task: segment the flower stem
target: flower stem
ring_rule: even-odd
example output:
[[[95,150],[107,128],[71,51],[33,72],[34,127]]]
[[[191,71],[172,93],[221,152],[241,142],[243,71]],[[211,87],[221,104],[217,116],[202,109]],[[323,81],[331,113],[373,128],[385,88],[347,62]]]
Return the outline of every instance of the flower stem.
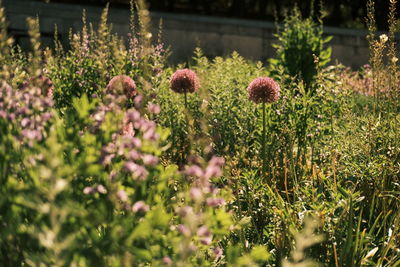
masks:
[[[186,130],[186,139],[185,137],[182,141],[183,145],[182,152],[182,161],[185,165],[186,157],[190,155],[185,155],[186,153],[190,153],[190,143],[191,145],[190,135],[189,114],[187,97],[187,93],[185,89],[184,95],[185,111]]]
[[[185,90],[184,95],[185,107],[187,113],[188,106],[187,103],[187,93]]]
[[[262,105],[262,114],[263,112],[262,118],[263,122],[262,123],[262,138],[261,142],[262,148],[261,154],[262,152],[262,177],[265,181],[266,177],[266,152],[265,145],[266,127],[266,111],[265,102],[263,102]]]

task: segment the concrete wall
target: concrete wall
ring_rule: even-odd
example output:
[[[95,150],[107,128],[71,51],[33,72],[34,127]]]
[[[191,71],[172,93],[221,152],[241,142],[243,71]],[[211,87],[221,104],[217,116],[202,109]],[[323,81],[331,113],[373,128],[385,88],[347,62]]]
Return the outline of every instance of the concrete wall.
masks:
[[[273,35],[275,31],[274,23],[256,21],[176,14],[171,14],[152,12],[151,16],[153,25],[151,30],[157,35],[159,20],[163,19],[163,40],[166,45],[171,47],[172,54],[170,60],[173,63],[184,61],[192,56],[195,47],[201,47],[207,56],[224,56],[236,51],[243,56],[250,59],[263,61],[274,56],[274,50],[271,45],[276,39]],[[43,43],[51,44],[54,31],[54,25],[57,23],[61,41],[66,42],[68,38],[68,32],[71,27],[75,32],[81,29],[82,10],[86,9],[88,22],[97,22],[103,8],[96,6],[72,5],[68,4],[50,3],[28,0],[3,0],[10,27],[10,33],[15,36],[17,42],[26,47],[28,39],[26,32],[26,17],[39,15],[40,20]],[[369,54],[366,39],[366,31],[325,27],[325,34],[335,36],[330,44],[333,50],[332,59],[353,67],[357,67],[367,63]],[[120,34],[127,35],[129,28],[129,8],[115,8],[111,7],[109,20],[113,25],[113,29]]]

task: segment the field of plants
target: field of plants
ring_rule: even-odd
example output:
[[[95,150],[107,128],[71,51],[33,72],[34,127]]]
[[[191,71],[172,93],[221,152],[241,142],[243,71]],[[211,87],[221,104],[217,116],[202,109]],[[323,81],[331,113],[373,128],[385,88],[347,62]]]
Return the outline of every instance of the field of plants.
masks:
[[[168,49],[162,45],[162,27],[158,38],[150,34],[148,13],[142,0],[131,7],[131,34],[123,37],[113,34],[107,21],[108,9],[104,9],[98,27],[94,27],[83,13],[83,27],[80,32],[70,32],[69,46],[65,47],[55,38],[53,48],[41,46],[38,19],[27,19],[32,47],[30,51],[22,51],[7,34],[5,10],[0,8],[0,266],[9,266],[351,266],[400,266],[400,71],[396,47],[396,0],[391,0],[388,15],[389,31],[385,34],[376,34],[373,0],[368,0],[367,26],[369,30],[370,63],[355,71],[330,61],[329,37],[324,37],[321,17],[303,18],[296,8],[277,29],[276,57],[266,62],[251,62],[234,53],[227,57],[205,58],[200,48],[194,51],[192,61],[176,66],[167,65]]]

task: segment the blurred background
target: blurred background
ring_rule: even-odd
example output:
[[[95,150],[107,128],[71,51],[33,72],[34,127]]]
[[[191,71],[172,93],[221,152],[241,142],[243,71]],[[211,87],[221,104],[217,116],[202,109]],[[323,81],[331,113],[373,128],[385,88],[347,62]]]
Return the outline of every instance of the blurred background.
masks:
[[[269,21],[282,20],[286,11],[297,5],[305,16],[309,16],[311,12],[317,13],[321,11],[321,1],[325,16],[324,22],[326,25],[339,27],[360,29],[365,28],[365,22],[367,0],[326,0],[320,1],[288,0],[148,0],[149,9],[153,11],[193,14],[199,14],[211,16],[252,19],[258,20]],[[52,2],[100,5],[104,5],[108,2],[115,6],[123,7],[129,5],[130,0],[48,0]],[[378,28],[383,30],[387,28],[387,23],[386,16],[389,6],[389,1],[383,0],[377,0],[375,3]],[[396,9],[400,9],[400,4],[398,1]]]
[[[368,62],[368,46],[366,39],[365,21],[367,0],[314,0],[307,1],[299,0],[188,0],[147,0],[152,19],[152,34],[156,37],[162,20],[162,38],[164,43],[171,48],[170,62],[175,64],[190,59],[196,47],[201,47],[207,57],[224,56],[236,51],[246,58],[265,62],[268,58],[273,57],[275,52],[271,45],[276,41],[274,34],[276,30],[275,22],[281,22],[287,12],[297,5],[300,9],[304,17],[322,13],[325,33],[334,37],[330,44],[333,50],[332,60],[356,68]],[[28,42],[25,19],[29,16],[40,18],[42,37],[45,44],[52,45],[52,38],[54,34],[54,24],[58,25],[59,39],[65,43],[68,39],[68,33],[71,28],[78,32],[82,24],[82,11],[86,9],[88,21],[96,24],[106,3],[110,2],[110,22],[114,25],[113,30],[123,35],[129,32],[129,0],[3,0],[10,24],[9,31],[23,48]],[[380,31],[385,31],[387,27],[388,0],[375,0],[377,26]]]

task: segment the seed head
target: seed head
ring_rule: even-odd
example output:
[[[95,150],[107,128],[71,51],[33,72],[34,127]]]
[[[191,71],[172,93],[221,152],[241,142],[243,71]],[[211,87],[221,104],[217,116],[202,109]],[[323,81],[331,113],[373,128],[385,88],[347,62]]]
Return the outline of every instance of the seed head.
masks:
[[[200,85],[199,80],[195,72],[189,69],[180,69],[182,70],[177,70],[172,76],[170,82],[170,86],[173,91],[177,93],[183,94],[184,93],[192,93],[198,90],[198,89]]]
[[[254,102],[258,104],[259,103],[271,103],[277,101],[280,95],[280,88],[278,84],[272,78],[266,77],[261,77],[257,78],[251,82],[247,89],[249,95],[249,99]]]
[[[120,95],[124,94],[126,97],[130,99],[137,95],[137,90],[135,82],[129,77],[125,75],[119,75],[114,77],[109,81],[109,82],[106,89],[108,93],[113,94]]]

